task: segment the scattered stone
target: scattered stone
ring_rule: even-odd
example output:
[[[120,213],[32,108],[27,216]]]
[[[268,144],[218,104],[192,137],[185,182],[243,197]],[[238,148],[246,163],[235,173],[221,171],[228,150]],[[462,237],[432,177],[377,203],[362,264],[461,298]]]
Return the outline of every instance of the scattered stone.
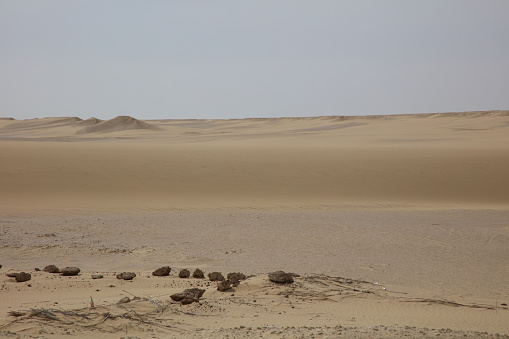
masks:
[[[121,298],[117,303],[117,304],[128,303],[132,300],[130,298],[126,296],[126,297]]]
[[[241,280],[245,280],[247,278],[245,275],[245,274],[238,272],[232,272],[227,275],[227,279],[230,280],[230,281],[234,287],[238,286],[239,285]]]
[[[278,271],[270,273],[269,274],[269,280],[276,283],[285,284],[293,283],[294,281],[292,275],[289,274],[282,271]]]
[[[193,288],[191,289],[187,289],[180,293],[174,294],[170,296],[171,299],[175,301],[179,301],[182,305],[190,304],[194,302],[198,302],[199,300],[202,296],[205,291],[205,289]]]
[[[104,277],[103,274],[93,274],[91,275],[92,279],[102,279]]]
[[[217,290],[223,292],[230,290],[232,288],[232,284],[230,280],[223,280],[218,283]]]
[[[198,279],[202,279],[205,278],[204,273],[201,269],[197,268],[193,273],[193,277]]]
[[[2,266],[0,263],[0,268],[1,270]]]
[[[31,274],[25,272],[21,272],[16,275],[15,280],[18,282],[23,282],[31,280]]]
[[[189,278],[190,276],[190,271],[187,269],[182,269],[179,273],[179,277],[182,278]]]
[[[34,270],[37,272],[42,270],[40,270],[40,269],[36,267]]]
[[[137,275],[133,272],[124,272],[116,275],[117,279],[130,280],[134,279],[136,276]]]
[[[168,266],[164,266],[155,270],[152,274],[152,275],[157,276],[168,276],[170,274],[171,268]]]
[[[46,266],[43,270],[44,272],[53,273],[60,273],[60,271],[58,267],[54,265],[50,265]]]
[[[80,269],[77,267],[66,267],[59,271],[65,276],[74,276],[79,274],[80,273]]]
[[[19,273],[13,272],[8,272],[10,273],[6,273],[6,275],[7,277],[16,278],[18,274]]]
[[[219,272],[213,272],[208,274],[208,279],[209,277],[210,281],[221,281],[225,280],[223,275]]]

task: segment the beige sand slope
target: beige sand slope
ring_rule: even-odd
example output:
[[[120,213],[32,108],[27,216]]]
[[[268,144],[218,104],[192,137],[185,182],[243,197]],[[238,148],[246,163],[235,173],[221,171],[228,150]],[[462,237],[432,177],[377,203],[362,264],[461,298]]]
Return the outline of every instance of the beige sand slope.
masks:
[[[508,206],[509,195],[509,116],[507,111],[420,115],[223,120],[169,120],[144,122],[128,117],[118,117],[108,121],[83,121],[77,118],[52,118],[23,121],[0,121],[1,186],[0,205],[3,211],[57,209],[99,209],[103,210],[146,209],[260,207],[381,206]]]
[[[104,121],[93,118],[50,118],[27,120],[0,119],[0,266],[0,336],[27,337],[100,337],[177,338],[310,337],[384,338],[398,335],[412,337],[492,337],[483,332],[509,334],[509,273],[507,266],[509,251],[509,111],[387,116],[216,120],[160,120],[142,121],[127,116]],[[253,276],[229,293],[218,292],[213,282],[175,277],[180,268],[227,272],[240,271]],[[189,287],[206,288],[201,304],[183,305],[170,302],[169,295]],[[294,285],[281,286],[268,282],[266,273],[281,269],[301,274]],[[78,277],[64,277],[34,270],[49,264],[80,267],[82,271]],[[18,283],[4,273],[30,271],[32,281]],[[166,264],[173,268],[171,277],[151,277],[151,271]],[[115,279],[115,273],[132,270],[138,275],[132,283]],[[115,304],[123,296],[140,297],[125,306]],[[105,279],[91,280],[93,272],[103,272]],[[9,316],[10,311],[20,311],[19,317]],[[51,310],[45,316],[33,310]],[[96,307],[90,308],[91,296]]]

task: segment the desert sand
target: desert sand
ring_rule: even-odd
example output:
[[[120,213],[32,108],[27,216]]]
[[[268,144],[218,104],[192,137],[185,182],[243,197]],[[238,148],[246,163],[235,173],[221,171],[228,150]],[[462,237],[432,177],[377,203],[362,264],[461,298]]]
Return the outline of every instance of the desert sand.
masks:
[[[104,121],[94,118],[49,118],[26,120],[0,118],[0,336],[54,338],[64,337],[145,338],[342,337],[493,337],[509,333],[509,111],[491,111],[381,116],[211,120],[139,120],[128,116]],[[249,277],[227,292],[217,291],[217,282],[195,278],[178,278],[178,272],[182,269],[244,273]],[[200,300],[186,306],[169,297],[192,286],[206,289]],[[36,270],[51,264],[81,268],[78,276],[68,276]],[[291,284],[279,284],[268,280],[268,273],[280,270],[297,274]],[[30,281],[18,282],[5,274],[23,272],[31,273]],[[172,267],[170,276],[154,277],[152,272],[163,265]],[[137,273],[130,282],[115,278],[120,271]],[[103,274],[103,279],[92,279],[92,274]],[[117,304],[125,296],[132,301]]]

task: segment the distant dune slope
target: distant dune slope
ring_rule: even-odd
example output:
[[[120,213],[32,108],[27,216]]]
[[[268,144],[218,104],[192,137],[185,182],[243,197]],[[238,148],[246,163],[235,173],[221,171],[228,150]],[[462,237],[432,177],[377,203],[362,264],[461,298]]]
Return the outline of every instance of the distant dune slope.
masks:
[[[506,112],[470,113],[366,117],[331,117],[276,119],[212,120],[143,122],[129,117],[119,117],[103,122],[93,119],[83,121],[73,118],[32,121],[6,122],[0,130],[0,210],[81,209],[130,210],[142,209],[265,207],[283,207],[292,208],[347,205],[392,206],[509,206],[509,116]],[[51,137],[57,133],[75,136],[56,139]],[[26,136],[36,135],[45,143],[22,137]],[[75,137],[76,129],[87,137]],[[108,132],[118,132],[112,137],[103,134]],[[61,127],[45,128],[47,124]],[[154,133],[143,133],[148,129]]]
[[[48,128],[61,127],[72,126],[82,121],[82,119],[75,117],[66,117],[62,118],[49,118],[39,119],[21,120],[15,121],[6,125],[3,129],[6,131],[15,131],[35,129]]]
[[[96,119],[89,122],[90,125],[78,130],[76,134],[102,133],[119,132],[117,131],[134,130],[144,129],[151,130],[155,130],[160,129],[156,126],[136,119],[128,116],[118,116],[118,117],[105,121],[101,121]]]

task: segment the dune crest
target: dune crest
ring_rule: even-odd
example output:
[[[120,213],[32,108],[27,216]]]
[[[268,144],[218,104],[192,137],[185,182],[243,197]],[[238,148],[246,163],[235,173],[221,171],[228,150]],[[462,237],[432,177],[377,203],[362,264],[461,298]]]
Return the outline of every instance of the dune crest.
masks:
[[[76,125],[83,126],[89,126],[98,124],[104,121],[105,120],[101,120],[94,117],[92,117],[85,120],[78,122],[78,124]]]
[[[82,121],[82,119],[75,117],[59,117],[55,118],[49,118],[37,119],[39,118],[25,120],[21,120],[17,121],[14,119],[12,119],[14,122],[7,125],[5,127],[6,130],[17,130],[38,129],[58,127],[72,126]],[[6,120],[12,120],[8,119]]]
[[[151,130],[158,130],[160,127],[139,120],[128,116],[119,116],[106,121],[101,121],[95,118],[88,119],[91,125],[83,128],[77,131],[76,134],[103,133],[108,133],[129,130],[138,130],[142,129]]]

